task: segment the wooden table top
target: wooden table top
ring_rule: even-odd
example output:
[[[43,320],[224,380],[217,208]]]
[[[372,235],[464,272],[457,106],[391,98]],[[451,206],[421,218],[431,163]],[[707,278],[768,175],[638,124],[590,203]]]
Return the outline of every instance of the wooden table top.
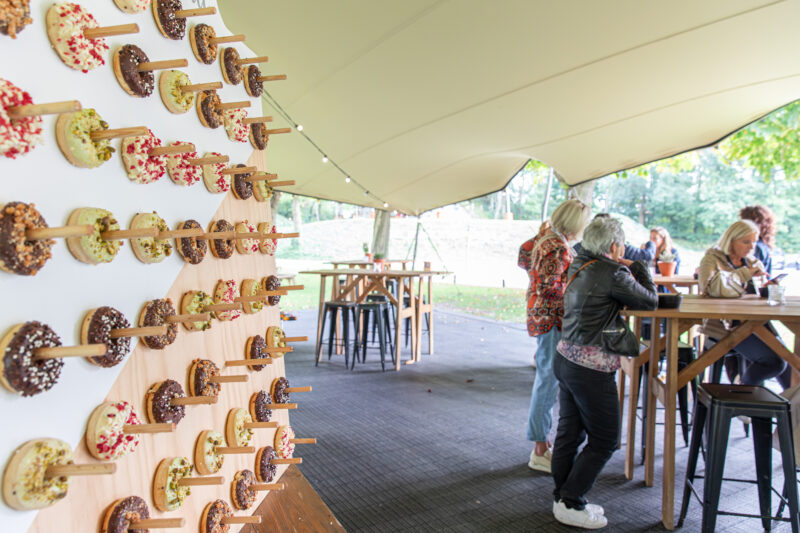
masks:
[[[374,260],[360,259],[354,260],[337,260],[325,261],[328,263],[335,265],[345,264],[352,265],[373,265],[375,261]],[[383,261],[386,263],[399,263],[404,264],[413,262],[412,260],[406,259],[384,259]]]
[[[683,295],[682,303],[678,309],[669,309],[661,308],[654,311],[625,310],[624,313],[631,316],[646,317],[675,318],[705,318],[735,320],[784,320],[792,322],[800,322],[800,297],[787,295],[785,304],[773,306],[769,305],[766,298],[760,298],[754,295],[746,295],[740,298],[708,298],[697,295]]]
[[[685,275],[665,276],[657,275],[653,277],[654,283],[658,285],[672,284],[678,286],[693,286],[698,284],[699,280],[695,279],[693,275]]]
[[[402,270],[394,270],[376,271],[368,269],[322,269],[320,270],[301,271],[302,274],[327,275],[342,275],[384,277],[423,277],[437,275],[446,275],[451,273],[447,271]]]

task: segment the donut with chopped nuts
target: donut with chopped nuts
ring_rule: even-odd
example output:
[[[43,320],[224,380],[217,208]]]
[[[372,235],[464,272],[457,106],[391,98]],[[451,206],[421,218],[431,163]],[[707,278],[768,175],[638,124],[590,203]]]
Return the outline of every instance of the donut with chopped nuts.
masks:
[[[139,327],[167,326],[167,333],[163,335],[158,335],[144,336],[141,338],[145,345],[152,349],[160,350],[173,343],[176,339],[178,327],[177,323],[167,323],[166,318],[177,315],[170,299],[157,299],[151,301],[146,304],[140,313],[138,323]]]
[[[52,256],[51,249],[56,242],[52,239],[43,239],[29,240],[25,234],[29,230],[49,227],[33,204],[27,204],[20,202],[9,202],[0,209],[0,269],[10,273],[31,276],[36,274]]]
[[[250,487],[256,483],[255,474],[250,470],[245,470],[237,471],[231,484],[231,500],[235,508],[239,510],[247,510],[253,506],[257,497],[257,492]]]
[[[220,65],[223,77],[226,83],[234,85],[238,85],[242,80],[242,68],[236,64],[240,57],[238,51],[232,47],[225,47],[220,55]]]
[[[213,361],[206,359],[195,359],[189,369],[188,379],[190,395],[195,396],[218,396],[220,392],[221,387],[219,383],[210,382],[210,378],[220,375],[219,367]]]
[[[201,23],[194,26],[189,33],[191,46],[194,54],[199,62],[209,65],[213,64],[217,57],[218,48],[217,44],[210,43],[210,40],[215,38],[216,34],[214,28],[206,24]]]

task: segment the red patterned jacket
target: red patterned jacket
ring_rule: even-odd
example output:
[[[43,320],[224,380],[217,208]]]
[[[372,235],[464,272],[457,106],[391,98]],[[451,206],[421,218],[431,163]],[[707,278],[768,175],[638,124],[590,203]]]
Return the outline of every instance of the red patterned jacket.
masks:
[[[561,331],[561,322],[564,311],[563,295],[567,279],[567,271],[574,257],[571,248],[563,238],[552,230],[548,224],[543,224],[537,236],[522,244],[519,251],[518,265],[528,272],[530,281],[526,296],[527,302],[527,328],[530,336],[538,336],[548,332],[554,326]]]

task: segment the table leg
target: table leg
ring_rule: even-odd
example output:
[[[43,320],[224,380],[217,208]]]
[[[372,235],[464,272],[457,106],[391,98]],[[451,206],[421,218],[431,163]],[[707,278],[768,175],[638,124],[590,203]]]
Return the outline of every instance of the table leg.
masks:
[[[321,361],[321,350],[322,328],[322,324],[324,312],[325,290],[326,280],[327,276],[321,274],[320,279],[320,296],[318,316],[316,347],[317,362]]]
[[[636,430],[638,397],[641,367],[634,362],[630,375],[630,386],[628,404],[628,417],[626,447],[626,453],[624,469],[624,474],[627,480],[633,479],[634,471],[636,443]]]
[[[649,367],[649,371],[646,377],[648,381],[648,395],[646,399],[647,427],[646,425],[645,462],[645,486],[654,486],[655,436],[656,408],[657,404],[656,388],[652,383],[657,375],[658,362],[659,358],[658,343],[656,340],[660,335],[660,318],[653,317],[651,323],[651,333]]]
[[[433,296],[431,284],[432,280],[432,276],[428,276],[427,281],[428,310],[429,316],[429,355],[433,355],[434,351],[434,309]]]
[[[397,307],[395,331],[395,343],[394,347],[395,351],[395,370],[400,371],[401,361],[402,332],[404,313],[404,305],[403,290],[401,286],[401,281],[398,277],[396,284],[397,302]]]
[[[675,443],[676,421],[676,402],[678,375],[678,347],[679,331],[677,319],[667,318],[666,367],[666,382],[664,390],[664,407],[665,411],[664,428],[662,497],[662,522],[666,528],[670,530],[674,529],[674,500],[675,478]]]

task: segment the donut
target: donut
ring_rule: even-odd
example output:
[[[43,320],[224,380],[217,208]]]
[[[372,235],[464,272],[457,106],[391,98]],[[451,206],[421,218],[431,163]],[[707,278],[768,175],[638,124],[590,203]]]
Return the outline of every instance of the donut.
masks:
[[[101,533],[128,533],[130,529],[131,523],[141,520],[150,518],[149,508],[145,500],[137,496],[130,496],[114,501],[108,508],[104,516],[102,526]],[[150,529],[140,529],[134,531],[148,533]],[[119,4],[119,0],[115,1]]]
[[[241,108],[224,110],[223,113],[224,126],[228,136],[231,141],[246,143],[249,137],[249,125],[244,123],[243,121],[247,116],[247,111]]]
[[[158,510],[164,512],[173,511],[179,508],[190,493],[190,487],[178,485],[179,480],[191,477],[193,465],[187,457],[173,457],[163,459],[157,468],[154,476],[152,493],[155,505]]]
[[[191,186],[199,182],[202,178],[203,170],[202,166],[192,165],[188,159],[193,159],[198,157],[197,152],[192,151],[183,153],[171,154],[166,155],[166,167],[169,177],[175,184],[183,186]],[[169,144],[169,146],[175,146],[187,144],[179,141],[176,141]]]
[[[27,117],[11,120],[7,113],[7,108],[17,106],[34,104],[31,95],[8,81],[0,78],[0,154],[8,158],[14,159],[19,155],[23,155],[29,152],[37,145],[43,143],[43,121],[41,116]]]
[[[212,239],[210,243],[210,249],[214,257],[223,259],[227,259],[231,257],[235,248],[234,239],[224,238],[226,239]],[[219,219],[210,223],[208,229],[208,233],[234,231],[234,226],[224,219]]]
[[[280,289],[280,280],[275,275],[270,275],[262,279],[262,286],[264,291],[274,291]],[[268,305],[273,306],[278,305],[280,301],[281,295],[274,295],[267,298]]]
[[[126,13],[130,14],[134,14],[142,12],[146,10],[151,0],[114,0],[117,7]]]
[[[221,499],[218,499],[206,505],[201,516],[199,530],[200,533],[228,533],[231,525],[222,523],[222,519],[233,515],[232,511],[229,505]]]
[[[167,323],[165,319],[176,314],[171,300],[169,298],[152,300],[146,304],[140,313],[138,323],[139,327],[161,326],[166,324],[168,332],[164,335],[142,336],[142,340],[150,349],[163,349],[174,342],[176,338],[178,328],[176,323]]]
[[[73,464],[73,455],[70,445],[62,440],[51,438],[28,440],[13,452],[6,466],[3,477],[3,496],[7,506],[20,510],[41,509],[54,504],[67,495],[70,478],[66,476],[47,478],[46,473],[48,466]]]
[[[254,237],[255,238],[236,239],[236,249],[241,254],[252,254],[258,252],[259,248],[259,239]],[[237,223],[235,227],[237,233],[257,233],[257,228],[246,220]]]
[[[219,107],[221,103],[220,97],[212,90],[207,90],[199,93],[196,98],[196,110],[201,124],[211,129],[215,129],[222,125],[223,121],[223,115],[222,111]]]
[[[62,153],[71,164],[84,168],[94,168],[98,167],[110,159],[115,150],[108,139],[93,141],[90,135],[93,131],[100,131],[108,129],[108,125],[95,110],[90,108],[75,112],[60,114],[56,122],[56,137],[58,145]]]
[[[61,346],[61,341],[58,335],[47,325],[36,321],[29,321],[12,327],[0,341],[0,383],[9,390],[25,396],[32,396],[48,390],[54,386],[60,376],[64,364],[62,358],[53,358],[39,359],[34,357],[34,349],[41,347],[54,347]]]
[[[124,434],[124,426],[143,424],[130,403],[123,401],[105,402],[94,409],[89,419],[85,439],[87,448],[92,456],[99,460],[114,461],[134,451],[140,442],[140,434]]]
[[[277,472],[277,466],[272,463],[273,459],[277,458],[275,451],[272,446],[266,446],[258,450],[255,461],[255,474],[259,482],[266,483],[272,482]]]
[[[159,77],[159,93],[162,101],[167,109],[174,114],[182,114],[187,112],[193,107],[195,100],[194,91],[182,92],[181,87],[191,84],[188,75],[181,71],[175,70],[166,70],[161,73]]]
[[[260,68],[256,65],[249,65],[242,74],[245,81],[245,88],[249,96],[254,97],[260,97],[263,91],[263,82],[259,79],[261,76]]]
[[[252,360],[259,359],[270,359],[270,355],[264,351],[267,347],[264,338],[259,335],[251,336],[246,342],[245,349],[245,357]],[[266,365],[255,365],[248,367],[254,371],[260,371],[266,367]]]
[[[142,63],[149,62],[149,59],[142,49],[135,45],[127,44],[117,49],[113,56],[113,68],[116,78],[120,85],[129,95],[142,98],[150,96],[153,92],[155,84],[155,77],[153,71],[146,71],[140,72],[137,67]]]
[[[271,400],[266,391],[262,390],[252,395],[249,404],[249,410],[254,421],[261,422],[270,422],[273,411],[265,407],[270,404]]]
[[[212,297],[205,292],[196,290],[184,293],[181,300],[181,314],[197,314],[204,313],[206,308],[214,303]],[[187,322],[182,323],[189,331],[203,331],[211,328],[211,319],[207,321]]]
[[[211,382],[209,378],[220,375],[219,369],[213,361],[206,359],[195,359],[189,369],[188,379],[190,395],[195,396],[218,396],[221,388],[219,383]]]
[[[279,426],[275,434],[274,441],[274,445],[276,456],[279,458],[289,458],[293,455],[295,448],[295,444],[290,441],[295,437],[294,432],[290,426],[286,425],[284,426]]]
[[[0,208],[0,269],[10,273],[30,276],[35,275],[52,255],[51,248],[56,242],[52,239],[27,240],[26,231],[30,229],[47,228],[48,226],[41,214],[35,208],[34,204],[27,204],[20,202],[11,202]]]
[[[252,418],[247,409],[241,408],[234,408],[229,411],[226,421],[226,440],[229,445],[241,447],[246,446],[250,443],[254,434],[253,430],[245,427],[245,424],[252,422]]]
[[[234,508],[241,510],[246,510],[253,506],[257,497],[257,492],[250,487],[256,483],[255,474],[250,470],[241,470],[236,473],[231,484],[231,498]]]
[[[194,54],[198,61],[209,65],[213,64],[217,57],[218,48],[216,44],[211,44],[209,40],[215,38],[216,34],[214,28],[206,24],[201,23],[194,26],[189,33],[191,46]]]
[[[273,189],[266,180],[260,180],[253,183],[253,191],[257,201],[261,202],[265,202],[270,200],[274,193]]]
[[[208,248],[208,244],[205,239],[197,237],[181,237],[176,240],[176,246],[181,257],[189,264],[198,264],[203,261]],[[192,219],[179,223],[177,227],[178,230],[188,229],[203,228],[198,222]]]
[[[226,442],[224,436],[220,432],[212,430],[201,431],[196,442],[194,455],[195,467],[199,474],[204,475],[209,475],[218,472],[221,468],[224,462],[224,455],[217,453],[216,449],[220,446],[226,446]]]
[[[179,405],[171,405],[171,400],[177,398],[186,396],[179,382],[169,379],[163,381],[153,384],[147,392],[145,397],[146,409],[148,420],[152,423],[173,423],[178,424],[185,415],[185,406]]]
[[[261,285],[256,279],[246,279],[242,281],[240,292],[242,296],[257,296],[261,291]],[[262,310],[265,304],[261,301],[253,301],[243,303],[243,311],[247,314],[253,314]]]
[[[130,324],[123,314],[115,308],[104,306],[89,311],[82,322],[81,331],[81,344],[105,344],[107,349],[105,356],[93,356],[85,358],[92,364],[103,367],[112,367],[122,362],[131,349],[131,337],[111,338],[111,329],[129,328]]]
[[[130,239],[133,251],[137,258],[144,263],[148,264],[160,262],[172,254],[173,245],[169,239],[160,239],[156,237],[138,237]],[[155,211],[151,213],[139,213],[135,215],[130,224],[130,229],[157,228],[159,232],[170,230],[166,223]]]
[[[128,177],[132,181],[142,184],[149,184],[157,181],[165,174],[167,161],[166,156],[160,155],[150,157],[149,152],[154,148],[162,146],[162,141],[154,135],[152,131],[148,129],[148,135],[143,135],[123,138],[121,146],[121,158]]]
[[[154,19],[159,30],[166,38],[173,40],[180,40],[184,38],[186,31],[186,18],[179,18],[175,16],[175,12],[183,9],[181,0],[152,0],[152,10]]]
[[[271,348],[282,348],[287,346],[285,340],[285,334],[283,330],[278,326],[271,326],[267,328],[266,334],[266,338],[267,346]],[[274,357],[278,357],[282,356],[282,353],[277,353],[272,356]]]
[[[227,166],[223,163],[214,163],[207,165],[203,165],[203,180],[205,185],[209,192],[214,193],[224,193],[230,190],[230,176],[222,174],[222,172]],[[222,156],[222,154],[215,152],[206,152],[203,157],[218,156]]]
[[[270,392],[272,399],[275,404],[282,404],[289,403],[289,394],[286,390],[289,386],[289,380],[285,377],[279,377],[274,379],[271,385]]]
[[[240,296],[239,288],[235,280],[230,279],[228,280],[219,280],[215,288],[214,297],[214,304],[233,303],[235,299]],[[242,313],[240,310],[233,310],[231,311],[219,311],[215,312],[215,316],[218,320],[225,321],[229,321],[234,320],[240,317]]]
[[[236,62],[240,57],[238,51],[232,47],[227,47],[222,50],[219,61],[225,83],[234,85],[238,85],[242,80],[243,75],[242,68],[237,65]]]
[[[82,262],[90,264],[108,263],[113,260],[122,245],[122,241],[116,240],[105,240],[100,235],[106,231],[115,231],[121,228],[111,212],[98,208],[85,207],[76,209],[71,213],[67,225],[90,225],[94,227],[94,234],[77,237],[71,237],[66,239],[69,250],[76,259]]]
[[[68,67],[86,73],[90,70],[105,64],[104,55],[109,49],[104,38],[90,39],[86,38],[83,33],[85,29],[100,27],[93,15],[76,3],[66,2],[61,2],[53,5],[48,11],[46,16],[47,34],[52,46],[62,60]]]
[[[263,254],[274,256],[277,248],[277,239],[271,238],[266,238],[259,241],[259,251]],[[269,222],[263,222],[258,224],[258,231],[260,234],[275,233],[277,232],[276,227]]]
[[[257,150],[263,150],[267,147],[268,137],[266,133],[266,127],[264,123],[255,123],[250,125],[250,130],[249,139],[253,147]]]
[[[15,39],[18,32],[23,30],[26,26],[32,23],[32,19],[30,16],[30,11],[29,0],[4,0],[0,5],[0,33],[7,35]]]
[[[244,172],[240,174],[234,174],[231,189],[236,199],[245,200],[249,198],[253,195],[253,183],[245,180],[251,176],[250,172]],[[238,164],[233,168],[242,168],[247,165],[242,164]]]

